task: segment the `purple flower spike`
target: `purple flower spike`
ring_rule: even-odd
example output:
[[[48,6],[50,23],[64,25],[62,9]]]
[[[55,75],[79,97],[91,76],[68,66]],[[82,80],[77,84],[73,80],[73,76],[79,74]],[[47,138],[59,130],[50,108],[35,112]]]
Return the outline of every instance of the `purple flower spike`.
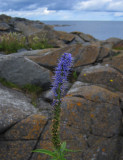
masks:
[[[52,105],[54,105],[59,102],[58,97],[59,94],[61,95],[60,96],[60,100],[63,95],[64,97],[66,86],[65,88],[65,83],[67,83],[67,78],[71,70],[71,68],[73,65],[73,59],[70,53],[65,53],[60,57],[62,58],[58,60],[58,65],[55,69],[55,76],[53,77],[54,81],[52,84],[52,90],[54,94],[55,99]],[[60,93],[59,90],[60,88]]]

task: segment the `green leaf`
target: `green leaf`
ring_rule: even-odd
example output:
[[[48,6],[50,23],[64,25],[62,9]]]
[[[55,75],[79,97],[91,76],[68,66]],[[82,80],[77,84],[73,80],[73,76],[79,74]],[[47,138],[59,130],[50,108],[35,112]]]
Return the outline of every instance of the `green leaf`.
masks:
[[[61,152],[63,152],[66,148],[66,142],[63,142],[61,145]]]
[[[75,70],[73,74],[73,75],[75,79],[77,78],[77,74]]]
[[[31,151],[34,152],[43,153],[50,156],[55,157],[55,156],[54,152],[48,150],[42,149],[38,149]]]
[[[60,159],[63,160],[67,160],[64,158]]]

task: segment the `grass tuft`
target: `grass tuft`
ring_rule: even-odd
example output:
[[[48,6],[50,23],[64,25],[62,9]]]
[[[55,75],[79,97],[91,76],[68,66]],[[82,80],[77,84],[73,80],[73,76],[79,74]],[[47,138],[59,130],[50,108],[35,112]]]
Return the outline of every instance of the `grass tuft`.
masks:
[[[0,83],[5,86],[9,88],[18,88],[16,89],[20,88],[15,84],[9,81],[7,81],[3,78],[0,78]]]
[[[31,84],[27,84],[23,86],[22,89],[25,93],[33,93],[38,95],[39,94],[42,92],[42,88],[38,86]]]
[[[38,49],[52,48],[53,48],[49,43],[48,45],[48,40],[46,38],[46,34],[45,36],[42,32],[42,37],[40,38],[37,36],[32,37],[32,39],[30,36],[29,44],[28,44],[30,49],[31,47],[33,50]]]
[[[6,34],[0,37],[0,51],[3,51],[7,54],[13,53],[18,51],[18,50],[22,48],[26,48],[26,40],[25,36],[19,35],[21,34],[13,33],[10,32],[9,34]]]
[[[21,87],[11,82],[6,80],[7,79],[1,78],[0,79],[0,83],[5,86],[12,89],[16,89],[21,91],[25,93],[25,94],[29,94],[31,98],[31,104],[33,104],[36,108],[37,104],[37,100],[38,96],[42,93],[43,89],[41,87],[31,84],[27,84]]]
[[[44,36],[40,38],[38,36],[34,36],[30,41],[26,39],[28,38],[20,34],[18,34],[14,32],[12,33],[11,31],[10,33],[2,35],[0,38],[0,51],[2,51],[6,53],[7,54],[14,53],[18,51],[18,50],[23,48],[30,49],[30,48],[34,50],[37,49],[53,48],[49,43],[48,45],[48,41]]]

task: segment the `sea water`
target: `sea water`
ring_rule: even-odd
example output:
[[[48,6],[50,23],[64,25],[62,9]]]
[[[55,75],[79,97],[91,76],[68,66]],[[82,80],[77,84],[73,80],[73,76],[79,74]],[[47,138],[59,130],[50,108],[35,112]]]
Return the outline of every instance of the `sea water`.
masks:
[[[42,21],[46,24],[53,25],[58,25],[54,27],[55,30],[68,32],[69,33],[75,31],[77,31],[92,35],[93,36],[97,39],[101,40],[105,40],[112,37],[119,38],[123,39],[123,21]]]

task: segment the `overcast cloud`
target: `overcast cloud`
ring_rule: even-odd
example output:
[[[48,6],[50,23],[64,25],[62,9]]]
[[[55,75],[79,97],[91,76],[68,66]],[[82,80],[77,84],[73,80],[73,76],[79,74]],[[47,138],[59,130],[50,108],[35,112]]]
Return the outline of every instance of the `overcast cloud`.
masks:
[[[123,20],[123,0],[39,0],[12,0],[4,0],[0,0],[0,14],[6,14],[15,17],[24,17],[29,19],[38,20]]]

